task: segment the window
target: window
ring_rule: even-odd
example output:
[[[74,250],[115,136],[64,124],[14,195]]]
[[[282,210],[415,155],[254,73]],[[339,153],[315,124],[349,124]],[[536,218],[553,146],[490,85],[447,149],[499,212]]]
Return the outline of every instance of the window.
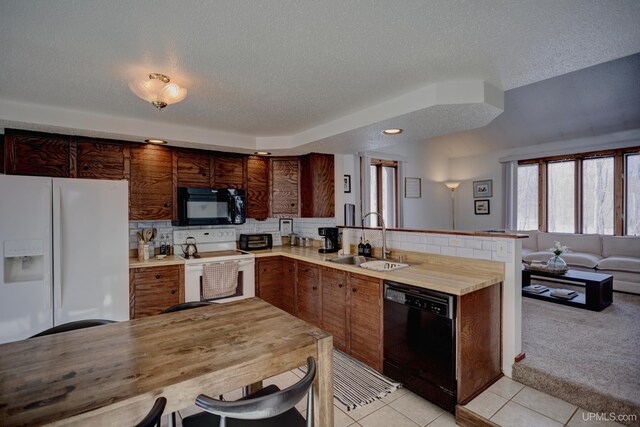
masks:
[[[614,235],[614,157],[605,157],[600,158],[585,159],[582,164],[582,185],[583,189],[582,206],[582,232],[592,234],[603,234]]]
[[[544,231],[555,232],[615,235],[640,235],[640,147],[630,148],[520,161],[517,174],[517,226],[519,230],[530,230],[539,229]]]
[[[575,162],[571,161],[569,162],[563,162],[549,163],[547,168],[548,184],[547,186],[548,196],[547,212],[548,216],[548,231],[553,232],[558,232],[575,233]]]
[[[517,230],[537,230],[539,226],[538,205],[538,173],[539,169],[538,164],[528,164],[518,166],[517,179]]]
[[[626,204],[626,234],[636,236],[640,235],[640,154],[634,154],[632,155],[627,155],[625,160],[626,160],[625,172],[626,178],[626,193],[625,198]]]
[[[397,224],[398,204],[397,199],[398,177],[397,179],[398,161],[393,161],[376,159],[372,159],[369,170],[370,176],[370,185],[369,212],[378,212],[382,214],[386,226],[390,228],[396,228]],[[373,215],[368,218],[368,226],[373,227],[381,226],[377,216]]]

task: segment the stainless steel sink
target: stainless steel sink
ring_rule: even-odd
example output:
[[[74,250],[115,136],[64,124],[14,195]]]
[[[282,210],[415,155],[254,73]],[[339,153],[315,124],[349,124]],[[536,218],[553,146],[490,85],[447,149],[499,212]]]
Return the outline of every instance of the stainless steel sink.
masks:
[[[352,265],[357,267],[369,269],[377,271],[392,271],[398,269],[409,267],[411,264],[395,262],[388,260],[383,260],[371,257],[358,256],[350,256],[334,258],[328,261],[348,265]]]
[[[355,256],[348,256],[329,259],[329,261],[341,264],[358,266],[359,267],[362,263],[370,261],[376,261],[379,259],[370,257],[359,256],[353,255]]]

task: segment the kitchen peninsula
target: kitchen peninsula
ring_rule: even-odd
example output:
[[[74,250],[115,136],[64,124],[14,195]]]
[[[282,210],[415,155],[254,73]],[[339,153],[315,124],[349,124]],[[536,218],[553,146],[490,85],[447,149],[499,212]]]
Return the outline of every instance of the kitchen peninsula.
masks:
[[[388,272],[379,272],[329,261],[338,254],[320,254],[317,247],[274,247],[273,249],[256,251],[256,296],[332,334],[334,338],[334,346],[382,372],[383,355],[383,281],[388,280],[455,295],[457,308],[456,326],[456,358],[458,369],[458,402],[465,403],[501,376],[501,300],[504,265],[500,262],[412,252],[405,253],[409,268]],[[162,266],[164,261],[140,263],[132,259],[131,268]],[[173,258],[164,262],[173,265],[177,261]]]

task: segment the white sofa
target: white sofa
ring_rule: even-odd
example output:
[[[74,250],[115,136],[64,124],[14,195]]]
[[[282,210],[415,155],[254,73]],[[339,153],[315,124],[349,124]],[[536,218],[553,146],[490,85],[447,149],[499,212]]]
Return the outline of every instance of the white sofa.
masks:
[[[570,268],[580,270],[610,274],[614,277],[613,290],[640,294],[640,237],[624,236],[626,237],[586,234],[549,233],[534,231],[518,231],[518,233],[530,235],[528,239],[522,239],[522,261],[538,261],[545,262],[554,254],[549,249],[553,247],[556,241],[568,247],[570,252],[563,253],[562,257]]]

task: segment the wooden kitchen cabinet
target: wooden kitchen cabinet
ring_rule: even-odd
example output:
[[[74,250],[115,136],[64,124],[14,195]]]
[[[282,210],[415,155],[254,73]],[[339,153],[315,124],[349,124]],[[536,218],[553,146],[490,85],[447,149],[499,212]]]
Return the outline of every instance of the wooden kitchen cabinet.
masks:
[[[0,135],[0,173],[4,173],[4,135]]]
[[[292,315],[296,315],[296,285],[295,262],[279,256],[274,257],[262,258],[256,261],[256,295],[271,304],[286,311]]]
[[[212,178],[211,185],[212,188],[220,188],[237,189],[244,188],[245,174],[245,164],[243,156],[229,156],[216,154],[211,156],[211,160],[210,161]]]
[[[184,302],[184,265],[169,266],[149,267],[130,269],[129,274],[130,312],[130,318],[133,319],[159,314],[164,310],[176,304]]]
[[[56,177],[75,177],[75,149],[73,154],[69,136],[35,132],[19,131],[6,128],[4,145],[6,170],[6,174],[17,175],[45,176]]]
[[[129,215],[130,220],[170,220],[174,218],[174,205],[177,177],[174,181],[173,171],[178,169],[173,164],[174,158],[171,148],[148,144],[131,144],[131,169]]]
[[[269,217],[269,159],[261,156],[248,156],[246,160],[247,166],[247,181],[245,186],[246,190],[246,218],[252,218],[262,219]]]
[[[283,309],[283,290],[282,286],[283,278],[283,264],[282,257],[270,257],[256,260],[256,293],[258,297],[271,304],[279,308]]]
[[[282,263],[283,272],[282,281],[283,309],[293,315],[297,316],[296,291],[296,262],[286,258],[283,258]]]
[[[271,217],[299,217],[299,198],[298,194],[299,190],[298,184],[299,178],[299,163],[297,158],[275,158],[271,160]]]
[[[382,373],[383,355],[382,285],[381,280],[354,274],[349,274],[349,322],[350,326],[349,337],[349,352],[352,356]]]
[[[335,217],[335,199],[334,154],[329,154],[311,153],[300,157],[300,180],[301,184],[300,197],[300,205],[301,217]]]
[[[130,143],[115,142],[85,138],[75,138],[74,142],[77,150],[77,177],[87,179],[100,179],[121,180],[130,178]]]
[[[324,267],[320,270],[321,278],[322,300],[322,328],[333,335],[334,347],[344,352],[348,352],[348,335],[347,292],[348,288],[347,283],[347,274],[343,271]]]
[[[210,157],[209,153],[204,151],[188,150],[180,149],[176,150],[177,160],[177,186],[183,187],[209,188],[211,179],[210,172]]]
[[[319,267],[309,263],[303,262],[297,262],[297,284],[296,288],[297,316],[302,319],[318,327],[322,328],[322,293],[319,272]]]

